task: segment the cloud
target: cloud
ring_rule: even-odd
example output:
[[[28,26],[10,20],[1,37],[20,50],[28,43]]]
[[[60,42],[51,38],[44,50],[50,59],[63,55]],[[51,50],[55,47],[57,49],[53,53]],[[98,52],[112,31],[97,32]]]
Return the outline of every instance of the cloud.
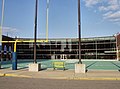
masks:
[[[95,8],[99,11],[102,12],[103,19],[104,19],[114,22],[120,22],[120,0],[82,0],[85,2],[85,6],[89,8],[96,6]]]
[[[114,22],[119,21],[120,21],[120,11],[116,11],[118,12],[110,12],[106,13],[103,15],[104,19],[109,19],[111,21],[116,21]]]
[[[2,27],[2,34],[7,34],[12,35],[10,36],[16,35],[16,34],[19,30],[15,28],[11,27]]]
[[[114,10],[118,10],[119,9],[119,5],[110,5],[108,6],[102,6],[98,7],[100,11],[105,11]]]
[[[88,7],[92,7],[92,6],[97,4],[102,0],[82,0],[84,1],[86,6]]]
[[[114,10],[112,11],[116,10],[119,10],[120,6],[120,2],[119,4],[120,0],[108,0],[101,2],[107,4],[103,6],[103,5],[98,7],[100,11],[105,11]]]
[[[17,32],[18,30],[16,28],[8,27],[3,27],[2,30],[4,32]]]
[[[109,2],[107,3],[111,5],[118,4],[119,0],[106,0]]]

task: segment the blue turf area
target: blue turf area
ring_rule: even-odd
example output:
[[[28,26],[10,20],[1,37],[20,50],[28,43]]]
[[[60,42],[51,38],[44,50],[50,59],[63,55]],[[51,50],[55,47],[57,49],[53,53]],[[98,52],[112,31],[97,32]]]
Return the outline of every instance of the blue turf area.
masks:
[[[120,70],[120,61],[83,61],[83,64],[86,64],[86,69],[89,70]],[[42,69],[54,68],[53,67],[53,62],[56,61],[64,61],[65,63],[66,70],[67,69],[74,69],[75,67],[75,63],[78,63],[78,60],[37,60],[37,63],[41,63],[42,67]],[[18,60],[18,65],[17,63],[18,69],[28,68],[29,63],[33,63],[33,60]],[[3,69],[12,67],[12,61],[2,61],[1,64],[1,66]]]

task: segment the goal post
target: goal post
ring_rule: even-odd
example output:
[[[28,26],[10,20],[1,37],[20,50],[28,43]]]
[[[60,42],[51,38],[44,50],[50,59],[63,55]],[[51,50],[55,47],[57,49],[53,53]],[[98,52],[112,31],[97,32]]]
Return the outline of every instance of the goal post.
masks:
[[[12,55],[14,60],[12,61],[16,61],[17,59],[16,54],[18,53],[16,52],[17,46],[16,48],[17,44],[18,43],[24,42],[27,43],[34,43],[35,41],[34,39],[29,39],[31,40],[25,39],[21,39],[17,38],[19,39],[15,38],[15,39],[10,41],[9,39],[9,41],[3,40],[2,39],[2,31],[3,27],[1,26],[3,26],[4,16],[4,1],[6,0],[2,0],[2,13],[1,17],[0,30],[0,45],[1,47],[0,47],[2,51],[2,47],[1,45],[4,44],[10,43],[14,44],[13,51],[12,53],[14,54]],[[46,38],[44,39],[36,39],[36,41],[36,42],[41,43],[45,42],[43,43],[45,43],[49,41],[48,38],[48,24],[49,22],[48,21],[49,17],[48,19],[49,15],[48,17],[49,13],[49,1],[51,0],[45,0],[47,1],[46,12]],[[17,65],[16,67],[17,62],[14,62],[12,69],[15,70],[17,69]],[[15,65],[15,66],[14,67],[14,65]]]

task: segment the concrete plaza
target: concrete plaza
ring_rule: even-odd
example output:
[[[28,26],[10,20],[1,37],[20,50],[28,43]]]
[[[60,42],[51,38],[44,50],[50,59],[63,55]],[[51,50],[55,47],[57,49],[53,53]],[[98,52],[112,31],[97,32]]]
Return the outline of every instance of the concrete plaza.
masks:
[[[120,80],[120,71],[110,71],[110,70],[108,71],[104,70],[106,71],[100,70],[102,71],[98,70],[100,71],[96,70],[90,70],[85,73],[80,73],[78,74],[73,71],[75,70],[64,70],[66,71],[60,70],[54,70],[52,69],[42,70],[38,72],[32,72],[28,71],[28,68],[16,70],[12,70],[11,68],[6,68],[8,69],[0,69],[0,76],[1,76],[5,77],[3,76],[19,77],[31,78],[35,78],[50,79],[61,79],[76,80]]]

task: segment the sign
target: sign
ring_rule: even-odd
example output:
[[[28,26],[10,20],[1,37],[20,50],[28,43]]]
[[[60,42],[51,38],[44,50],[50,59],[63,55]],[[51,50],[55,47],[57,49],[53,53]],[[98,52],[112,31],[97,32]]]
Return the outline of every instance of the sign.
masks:
[[[64,68],[65,71],[65,62],[60,62],[62,61],[58,62],[53,62],[53,66],[54,70],[56,68]]]

